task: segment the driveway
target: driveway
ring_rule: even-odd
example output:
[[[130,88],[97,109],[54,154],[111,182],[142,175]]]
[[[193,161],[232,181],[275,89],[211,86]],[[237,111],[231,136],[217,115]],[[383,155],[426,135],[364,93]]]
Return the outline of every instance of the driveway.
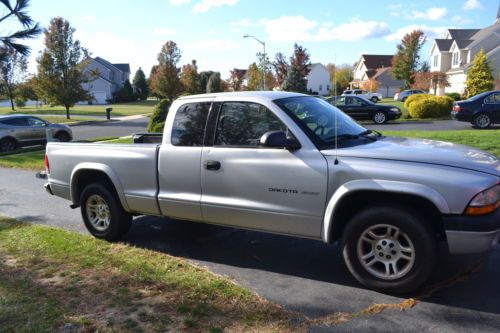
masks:
[[[337,318],[344,318],[340,313],[357,313],[374,304],[393,304],[388,307],[401,307],[408,298],[395,297],[367,290],[355,282],[345,268],[337,245],[328,245],[315,241],[180,221],[149,217],[137,217],[126,241],[136,246],[143,247],[185,258],[218,274],[224,275],[253,290],[263,297],[310,318],[316,318],[335,313]],[[429,290],[407,297],[416,297],[426,294],[417,305],[404,311],[391,308],[377,314],[363,314],[333,326],[323,325],[321,320],[310,331],[319,332],[498,332],[500,325],[500,246],[487,256],[449,257],[442,255],[441,263],[435,273]],[[0,168],[0,215],[5,215],[36,223],[51,225],[85,233],[79,210],[71,210],[67,201],[48,195],[42,188],[44,181],[34,178],[34,172]]]

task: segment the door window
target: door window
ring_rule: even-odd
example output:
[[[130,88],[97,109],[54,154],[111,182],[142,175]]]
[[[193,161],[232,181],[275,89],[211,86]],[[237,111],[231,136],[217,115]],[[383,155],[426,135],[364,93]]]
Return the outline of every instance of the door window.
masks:
[[[335,105],[338,106],[345,106],[346,104],[346,99],[350,97],[338,97],[335,101]]]
[[[256,147],[260,146],[260,140],[263,134],[269,131],[286,131],[286,126],[269,110],[264,106],[255,103],[241,102],[227,102],[222,105],[218,118],[215,141],[216,146]]]
[[[28,125],[26,119],[27,118],[14,118],[10,119],[2,120],[2,124],[3,123],[7,125],[14,126],[26,126]]]
[[[495,93],[490,95],[485,99],[485,103],[494,104],[500,104],[500,93]]]
[[[171,143],[176,146],[202,146],[203,144],[204,131],[207,118],[211,103],[191,103],[182,106],[177,112],[175,116],[172,128]]]
[[[30,126],[38,127],[42,127],[46,126],[46,123],[40,119],[30,117],[30,118],[27,119],[29,127]]]

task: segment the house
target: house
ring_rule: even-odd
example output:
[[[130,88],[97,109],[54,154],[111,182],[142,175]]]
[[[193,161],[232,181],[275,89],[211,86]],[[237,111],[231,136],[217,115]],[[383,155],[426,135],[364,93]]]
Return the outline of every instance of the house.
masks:
[[[113,98],[113,94],[121,89],[126,81],[128,81],[130,76],[130,68],[129,64],[121,63],[117,63],[113,64],[100,57],[90,58],[90,63],[85,71],[89,73],[91,72],[97,74],[94,80],[83,84],[83,88],[90,92],[94,97],[93,104],[107,104],[107,101]]]
[[[362,54],[355,67],[353,73],[353,80],[350,84],[350,89],[361,88],[366,81],[373,80],[378,81],[379,85],[377,92],[383,95],[383,97],[393,97],[395,93],[399,91],[404,85],[404,81],[395,79],[392,75],[391,69],[392,65],[393,55],[374,55]]]
[[[310,65],[310,70],[307,76],[307,91],[312,93],[316,93],[323,96],[327,96],[330,95],[331,80],[330,79],[330,73],[327,68],[323,65],[319,63],[315,63]]]
[[[483,29],[448,29],[445,39],[434,39],[430,52],[431,56],[431,71],[438,71],[446,73],[450,86],[439,88],[436,93],[438,95],[454,92],[463,94],[466,86],[467,71],[471,64],[475,56],[481,49],[485,52],[493,70],[493,74],[496,82],[500,82],[500,7],[494,24]]]

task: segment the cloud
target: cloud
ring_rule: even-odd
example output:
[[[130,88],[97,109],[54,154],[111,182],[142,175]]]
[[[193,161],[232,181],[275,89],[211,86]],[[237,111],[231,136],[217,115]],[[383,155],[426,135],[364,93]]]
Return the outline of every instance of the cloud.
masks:
[[[230,24],[232,28],[231,30],[234,32],[241,32],[242,30],[242,28],[247,28],[254,24],[253,23],[252,20],[248,18],[245,18],[238,21],[234,21],[230,23]]]
[[[450,27],[440,26],[442,27],[431,27],[424,25],[408,25],[410,26],[403,27],[399,29],[395,32],[385,37],[386,41],[392,41],[401,40],[404,36],[406,34],[412,31],[417,30],[422,30],[425,34],[428,40],[436,38],[443,38],[447,31]]]
[[[480,4],[479,0],[467,0],[464,4],[462,8],[465,10],[471,10],[478,9],[482,7],[481,2]]]
[[[417,19],[440,20],[447,16],[448,12],[449,11],[445,8],[439,7],[435,7],[431,8],[426,9],[428,10],[422,11],[412,11],[412,17],[416,19]]]
[[[158,36],[173,36],[178,34],[178,31],[174,29],[166,28],[157,28],[153,31],[153,35]]]
[[[232,6],[236,4],[239,0],[201,0],[200,2],[196,3],[194,7],[193,8],[193,12],[196,13],[202,13],[206,12],[215,7],[226,6],[224,5]]]
[[[465,18],[459,15],[456,15],[452,17],[452,21],[455,23],[460,24],[467,24],[473,22],[473,20],[471,19]]]
[[[213,51],[229,50],[236,49],[240,48],[240,44],[232,40],[224,39],[209,39],[205,40],[202,40],[185,44],[186,49],[196,50]]]
[[[96,21],[96,16],[92,15],[84,15],[86,16],[82,16],[82,19],[83,21],[92,22]]]
[[[171,5],[176,6],[180,6],[191,2],[191,0],[171,0],[169,1]]]
[[[354,19],[350,22],[335,26],[333,26],[329,21],[320,25],[317,21],[307,19],[300,15],[298,16],[284,16],[270,20],[264,19],[260,21],[264,26],[268,39],[275,42],[314,41],[325,41],[332,40],[353,41],[381,37],[390,33],[390,29],[385,22],[369,21],[363,21],[358,19]]]

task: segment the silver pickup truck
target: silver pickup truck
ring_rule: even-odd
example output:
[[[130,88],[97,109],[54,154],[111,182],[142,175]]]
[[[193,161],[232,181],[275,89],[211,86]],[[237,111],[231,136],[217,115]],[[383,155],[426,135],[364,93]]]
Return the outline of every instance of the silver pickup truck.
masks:
[[[491,250],[500,241],[500,162],[494,155],[470,147],[437,141],[388,137],[364,128],[329,103],[317,98],[295,93],[277,92],[241,92],[180,97],[173,103],[168,114],[161,143],[124,144],[68,143],[51,143],[47,145],[46,166],[48,177],[47,192],[71,201],[71,208],[80,207],[84,223],[93,236],[111,241],[118,239],[129,230],[134,215],[154,215],[314,239],[328,243],[340,241],[347,267],[359,282],[370,288],[388,292],[407,292],[422,286],[433,270],[439,243],[445,243],[451,254],[476,253]]]

